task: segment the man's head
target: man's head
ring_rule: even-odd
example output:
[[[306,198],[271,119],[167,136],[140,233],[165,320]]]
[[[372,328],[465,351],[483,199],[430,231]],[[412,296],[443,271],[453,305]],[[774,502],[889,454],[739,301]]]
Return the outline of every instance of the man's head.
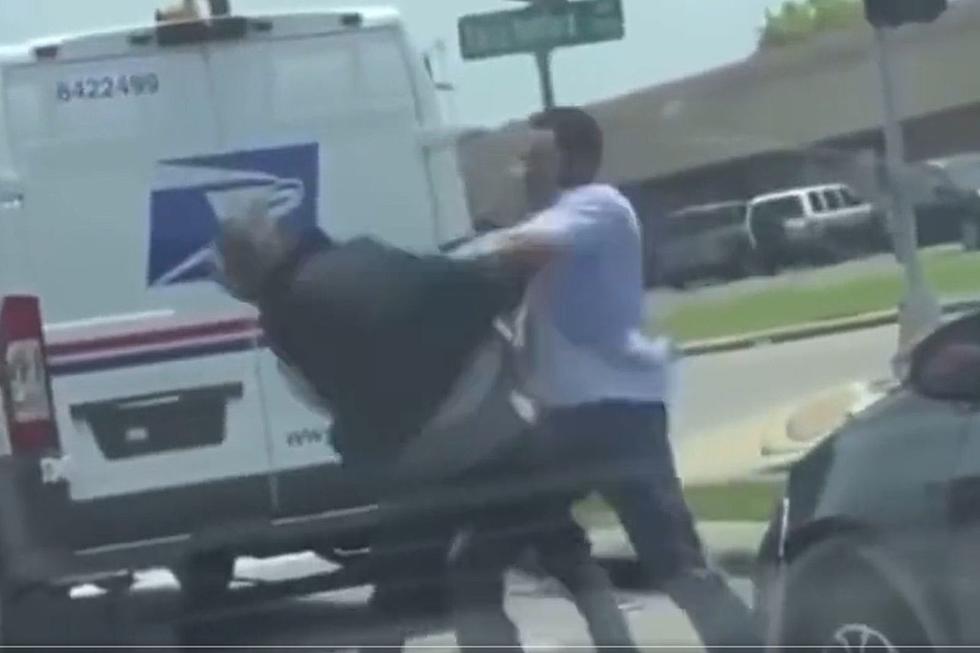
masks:
[[[266,201],[252,203],[244,217],[226,220],[222,223],[215,245],[220,284],[233,296],[242,301],[254,304],[259,301],[264,284],[272,272],[291,251],[292,241],[268,214]]]
[[[525,183],[529,201],[532,209],[539,209],[551,202],[557,192],[595,182],[601,165],[603,154],[603,134],[597,121],[584,110],[573,107],[558,107],[536,114],[530,119],[531,135],[524,159]]]

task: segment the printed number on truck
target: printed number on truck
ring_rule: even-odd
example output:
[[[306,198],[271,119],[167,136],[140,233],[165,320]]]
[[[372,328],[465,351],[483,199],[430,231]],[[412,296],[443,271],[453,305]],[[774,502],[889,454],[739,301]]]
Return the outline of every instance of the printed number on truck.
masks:
[[[286,442],[288,447],[293,448],[299,448],[314,445],[322,445],[330,443],[330,436],[328,431],[316,429],[302,429],[302,430],[291,432],[286,435]]]
[[[59,81],[56,87],[56,95],[58,100],[65,103],[83,100],[97,100],[129,97],[134,96],[156,95],[160,89],[160,82],[157,74],[153,73],[114,76],[90,77]]]

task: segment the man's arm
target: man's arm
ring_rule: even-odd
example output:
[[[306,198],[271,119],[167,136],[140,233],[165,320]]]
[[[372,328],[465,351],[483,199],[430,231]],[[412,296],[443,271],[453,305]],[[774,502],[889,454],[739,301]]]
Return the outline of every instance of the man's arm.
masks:
[[[505,269],[516,270],[530,274],[535,273],[556,259],[590,247],[597,240],[603,217],[592,213],[587,206],[568,208],[556,208],[543,212],[525,223],[484,236],[458,252],[458,256],[489,261]]]
[[[525,223],[517,226],[498,230],[472,239],[458,247],[453,248],[447,253],[453,258],[469,260],[504,262],[546,262],[558,254],[561,245],[546,236],[543,237],[529,232]]]
[[[549,238],[526,233],[518,228],[509,233],[503,234],[493,242],[492,248],[477,255],[476,259],[493,265],[502,269],[528,276],[532,276],[562,254],[564,250],[561,243]]]

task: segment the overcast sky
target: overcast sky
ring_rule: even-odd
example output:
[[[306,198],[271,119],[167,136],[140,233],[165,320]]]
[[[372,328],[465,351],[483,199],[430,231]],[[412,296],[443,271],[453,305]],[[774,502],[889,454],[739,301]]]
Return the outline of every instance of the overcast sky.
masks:
[[[752,52],[766,7],[780,5],[782,0],[624,0],[627,38],[619,42],[562,50],[555,55],[555,84],[559,103],[581,103],[616,95],[640,87],[677,78],[745,57]],[[308,8],[384,4],[400,6],[411,32],[420,47],[430,47],[439,39],[445,40],[449,54],[449,78],[457,85],[455,118],[467,124],[493,124],[532,112],[541,102],[533,59],[522,56],[465,64],[459,59],[455,20],[463,14],[517,6],[506,0],[279,0],[232,0],[232,5],[246,11],[295,7]],[[151,18],[155,7],[172,4],[174,0],[0,0],[0,41],[8,42],[49,33],[60,33],[118,24],[139,23]]]

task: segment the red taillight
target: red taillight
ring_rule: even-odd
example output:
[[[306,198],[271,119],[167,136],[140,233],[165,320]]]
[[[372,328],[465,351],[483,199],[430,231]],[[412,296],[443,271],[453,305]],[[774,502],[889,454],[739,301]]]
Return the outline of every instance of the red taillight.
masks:
[[[11,445],[13,453],[42,453],[59,447],[46,359],[45,346],[39,299],[32,296],[6,296],[0,308],[0,346],[2,353],[2,373],[0,377]]]

